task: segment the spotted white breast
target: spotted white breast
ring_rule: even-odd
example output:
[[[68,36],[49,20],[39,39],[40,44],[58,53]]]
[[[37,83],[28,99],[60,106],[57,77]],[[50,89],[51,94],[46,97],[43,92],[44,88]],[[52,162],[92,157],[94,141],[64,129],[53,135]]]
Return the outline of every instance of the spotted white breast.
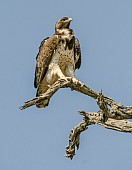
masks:
[[[58,77],[62,78],[63,76],[72,77],[74,76],[75,67],[74,56],[74,48],[70,49],[67,46],[65,49],[65,43],[61,42],[60,43],[54,53],[52,57],[52,59],[49,65],[48,71],[46,77],[47,77],[47,81],[50,82],[52,81],[54,75],[55,76],[57,73]]]

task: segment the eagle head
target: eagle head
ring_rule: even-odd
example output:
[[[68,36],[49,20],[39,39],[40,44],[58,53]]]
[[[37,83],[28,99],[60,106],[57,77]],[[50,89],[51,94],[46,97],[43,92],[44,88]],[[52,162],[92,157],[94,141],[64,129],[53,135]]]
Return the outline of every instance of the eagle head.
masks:
[[[64,17],[60,19],[56,22],[55,29],[55,30],[60,29],[66,28],[69,29],[70,23],[72,20],[72,18]]]

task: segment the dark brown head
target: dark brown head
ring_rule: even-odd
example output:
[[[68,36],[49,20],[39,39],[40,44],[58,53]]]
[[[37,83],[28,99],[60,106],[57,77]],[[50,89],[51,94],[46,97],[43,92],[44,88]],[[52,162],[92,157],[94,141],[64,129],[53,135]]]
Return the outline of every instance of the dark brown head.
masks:
[[[55,29],[55,30],[60,29],[66,28],[69,29],[70,23],[72,20],[72,18],[64,17],[62,18],[56,22]]]

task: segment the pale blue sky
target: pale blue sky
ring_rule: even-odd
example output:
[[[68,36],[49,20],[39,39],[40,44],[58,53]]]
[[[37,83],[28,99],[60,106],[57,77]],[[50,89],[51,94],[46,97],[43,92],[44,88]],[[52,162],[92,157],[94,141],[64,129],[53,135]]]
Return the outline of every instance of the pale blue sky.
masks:
[[[97,91],[103,90],[104,94],[111,97],[117,101],[127,105],[132,105],[132,0],[79,0],[75,1],[67,0],[50,0],[46,1],[42,0],[3,0],[0,3],[0,75],[1,79],[0,94],[0,149],[0,170],[57,170],[61,169],[66,170],[80,169],[101,170],[128,170],[132,169],[132,161],[131,157],[132,147],[132,135],[113,131],[97,126],[92,126],[81,135],[81,141],[80,148],[76,153],[76,155],[72,161],[64,157],[65,151],[65,147],[68,143],[68,136],[71,128],[81,121],[82,117],[77,112],[78,110],[93,111],[98,111],[98,107],[93,99],[68,89],[62,89],[57,92],[51,100],[49,107],[42,109],[38,109],[34,106],[21,112],[18,108],[26,100],[35,97],[35,90],[33,86],[35,64],[35,60],[40,42],[47,36],[51,36],[54,32],[55,21],[64,16],[68,16],[74,18],[70,28],[74,28],[75,35],[80,40],[82,52],[82,66],[76,73],[76,77],[90,87]]]

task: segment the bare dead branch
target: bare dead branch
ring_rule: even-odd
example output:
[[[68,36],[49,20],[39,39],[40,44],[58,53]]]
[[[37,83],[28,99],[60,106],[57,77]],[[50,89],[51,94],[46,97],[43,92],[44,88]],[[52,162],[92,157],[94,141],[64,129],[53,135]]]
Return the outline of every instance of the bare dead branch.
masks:
[[[24,101],[24,105],[23,105],[18,109],[21,109],[22,110],[34,105],[38,102],[38,101],[47,99],[48,97],[50,99],[53,95],[58,89],[66,86],[69,82],[61,79],[59,80],[52,85],[47,91],[45,91],[47,92],[42,95],[38,97],[36,97],[32,99],[25,102]]]
[[[80,136],[81,132],[86,130],[87,129],[89,125],[97,124],[105,127],[105,128],[114,130],[122,132],[132,132],[132,122],[130,122],[127,120],[117,120],[109,118],[108,118],[106,122],[102,119],[102,114],[104,113],[98,112],[99,113],[94,112],[90,112],[80,111],[80,114],[84,116],[82,121],[77,125],[73,128],[71,130],[69,137],[69,144],[66,148],[66,154],[65,156],[72,159],[75,154],[75,150],[76,146],[78,150],[79,147],[80,141]]]
[[[80,134],[87,129],[89,125],[97,124],[105,127],[105,128],[114,130],[122,132],[132,132],[132,122],[129,122],[128,119],[132,119],[132,107],[130,106],[123,106],[122,104],[118,103],[117,103],[112,99],[108,97],[103,95],[102,90],[100,93],[96,92],[79,81],[74,78],[67,78],[67,80],[63,79],[64,80],[60,79],[56,82],[48,89],[46,93],[45,93],[41,96],[37,97],[25,102],[23,106],[20,107],[21,110],[34,105],[39,101],[41,100],[50,99],[56,91],[60,88],[68,88],[68,87],[81,93],[91,97],[96,100],[97,103],[99,107],[99,111],[97,112],[90,112],[80,111],[80,114],[83,115],[83,120],[71,130],[69,137],[69,144],[66,148],[66,154],[65,156],[72,159],[75,154],[75,148],[79,149],[80,139]]]

